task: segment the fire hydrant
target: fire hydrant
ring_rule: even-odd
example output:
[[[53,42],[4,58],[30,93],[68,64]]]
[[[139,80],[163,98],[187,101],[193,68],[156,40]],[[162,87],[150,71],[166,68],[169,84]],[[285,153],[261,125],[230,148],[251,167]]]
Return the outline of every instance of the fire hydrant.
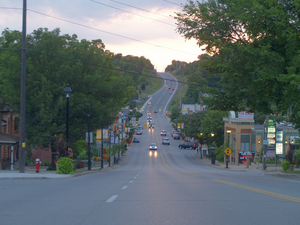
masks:
[[[39,158],[36,158],[35,162],[36,166],[36,173],[39,173],[39,170],[41,162]]]

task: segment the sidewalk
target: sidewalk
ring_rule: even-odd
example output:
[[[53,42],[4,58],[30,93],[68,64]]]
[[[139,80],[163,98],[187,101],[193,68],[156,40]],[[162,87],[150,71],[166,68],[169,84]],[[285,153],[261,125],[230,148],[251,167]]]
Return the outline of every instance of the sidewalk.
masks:
[[[47,171],[46,168],[48,167],[40,167],[40,171],[37,174],[34,166],[25,166],[25,173],[19,173],[19,171],[13,170],[0,170],[0,180],[24,179],[58,179],[75,177],[93,173],[105,171],[117,168],[125,162],[130,154],[130,153],[127,152],[121,156],[118,164],[113,164],[112,162],[110,168],[107,163],[103,165],[103,169],[102,170],[100,165],[94,166],[93,166],[89,172],[86,167],[81,169],[74,170],[74,174],[56,174],[57,171]]]
[[[246,166],[246,164],[239,164],[241,165],[233,164],[228,164],[228,168],[226,168],[226,164],[225,163],[221,163],[216,161],[216,164],[211,164],[211,160],[207,158],[203,155],[202,159],[199,157],[201,157],[200,154],[195,154],[194,156],[200,160],[200,161],[205,163],[205,164],[213,166],[213,167],[225,170],[235,171],[250,172],[257,172],[263,173],[266,175],[283,176],[287,176],[291,177],[300,178],[300,174],[288,173],[283,173],[281,165],[277,165],[276,169],[275,166],[275,165],[270,166],[265,170],[262,169],[262,164],[259,164],[259,166],[255,164],[250,165],[248,169]],[[296,168],[293,170],[297,171],[300,171],[300,168]]]

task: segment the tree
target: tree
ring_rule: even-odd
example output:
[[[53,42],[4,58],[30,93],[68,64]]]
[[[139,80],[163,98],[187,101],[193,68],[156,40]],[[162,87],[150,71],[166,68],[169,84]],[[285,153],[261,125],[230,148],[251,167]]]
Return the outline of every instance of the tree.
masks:
[[[45,28],[40,28],[27,35],[27,57],[26,108],[26,137],[29,143],[46,146],[55,141],[55,134],[65,134],[65,123],[66,99],[63,92],[68,82],[73,91],[70,100],[69,129],[69,137],[70,147],[74,148],[75,142],[82,137],[87,129],[87,120],[86,113],[88,109],[91,113],[90,122],[92,130],[106,126],[113,122],[118,112],[125,104],[135,92],[129,80],[124,76],[114,71],[112,63],[112,53],[104,50],[104,45],[101,40],[96,40],[90,41],[84,40],[78,41],[76,35],[60,35],[60,31],[58,28],[51,31]],[[19,51],[0,51],[0,96],[5,102],[9,102],[12,108],[19,109],[20,101],[20,75],[21,55]],[[0,38],[0,46],[13,50],[16,49],[21,49],[21,32],[5,29]],[[53,55],[60,56],[55,58]],[[75,62],[82,61],[87,63]]]
[[[212,0],[203,2],[195,1],[188,1],[181,13],[177,13],[177,32],[184,35],[186,39],[196,39],[199,46],[202,46],[211,57],[206,56],[206,60],[199,63],[211,73],[219,74],[222,88],[206,88],[212,94],[210,98],[202,99],[211,109],[223,110],[244,110],[249,107],[251,111],[257,111],[265,114],[276,113],[281,113],[285,114],[287,109],[294,105],[292,119],[300,125],[300,115],[296,113],[300,110],[300,92],[298,88],[300,84],[299,71],[300,73],[299,52],[300,41],[299,16],[300,5],[293,1],[278,1],[274,0],[260,1]]]

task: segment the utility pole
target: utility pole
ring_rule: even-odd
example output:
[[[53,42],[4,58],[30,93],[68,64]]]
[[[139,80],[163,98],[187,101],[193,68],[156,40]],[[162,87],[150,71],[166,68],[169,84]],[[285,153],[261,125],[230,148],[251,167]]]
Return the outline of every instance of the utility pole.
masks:
[[[266,170],[266,158],[267,146],[268,145],[264,144],[263,149],[263,170]],[[269,115],[267,115],[266,118],[266,124],[264,128],[265,129],[264,136],[264,140],[269,140],[267,139],[268,135],[268,129],[269,119]],[[275,157],[276,159],[276,154]]]
[[[25,173],[25,120],[26,92],[26,20],[27,4],[27,0],[23,0],[23,11],[22,32],[22,45],[21,66],[21,90],[20,103],[21,101],[20,108],[20,112],[21,116],[20,123],[20,155],[19,172],[21,173]]]

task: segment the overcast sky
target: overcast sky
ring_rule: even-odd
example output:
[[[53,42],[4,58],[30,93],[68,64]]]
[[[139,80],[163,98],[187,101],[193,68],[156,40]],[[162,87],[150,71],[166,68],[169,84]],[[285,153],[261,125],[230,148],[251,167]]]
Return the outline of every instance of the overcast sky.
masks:
[[[149,59],[158,71],[164,71],[165,67],[170,64],[172,60],[177,60],[191,62],[197,60],[197,56],[203,53],[194,40],[185,41],[183,37],[175,31],[176,27],[176,20],[171,17],[181,10],[180,4],[185,4],[186,0],[79,0],[27,0],[27,33],[31,33],[34,30],[42,27],[51,30],[58,27],[61,29],[61,34],[76,34],[79,40],[86,39],[88,40],[101,39],[107,50],[125,55],[143,56]],[[14,9],[6,9],[0,8],[0,27],[1,33],[5,28],[22,31],[22,10]],[[0,7],[22,8],[23,0],[0,0]],[[83,25],[81,26],[53,18],[55,17]],[[48,17],[37,13],[41,13],[52,16]]]

